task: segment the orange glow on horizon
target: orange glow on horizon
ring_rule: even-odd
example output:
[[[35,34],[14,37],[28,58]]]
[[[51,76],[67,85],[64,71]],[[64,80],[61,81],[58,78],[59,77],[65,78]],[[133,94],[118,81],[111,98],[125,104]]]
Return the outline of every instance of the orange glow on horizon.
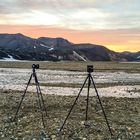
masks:
[[[106,48],[110,48],[108,49],[118,52],[122,52],[126,51],[131,52],[136,52],[140,51],[139,47],[135,46],[134,47],[127,45],[104,45],[108,47]]]
[[[51,27],[41,26],[26,26],[22,25],[18,26],[14,25],[8,26],[10,25],[0,25],[0,33],[21,33],[27,36],[29,36],[34,38],[43,37],[61,37],[66,39],[73,43],[90,43],[95,44],[102,45],[114,51],[120,52],[125,51],[129,51],[133,52],[140,51],[140,39],[139,35],[135,34],[131,36],[124,35],[126,31],[122,32],[123,31],[110,31],[104,30],[106,31],[88,31],[72,30],[68,29]],[[133,33],[138,32],[134,30]]]

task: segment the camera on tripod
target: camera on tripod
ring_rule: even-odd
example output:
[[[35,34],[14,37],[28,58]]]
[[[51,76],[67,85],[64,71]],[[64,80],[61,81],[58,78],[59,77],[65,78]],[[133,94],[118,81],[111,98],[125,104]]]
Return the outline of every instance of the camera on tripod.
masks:
[[[93,65],[87,65],[87,72],[91,73],[91,72],[95,71],[93,69]]]
[[[32,67],[34,69],[39,69],[39,64],[33,64]]]

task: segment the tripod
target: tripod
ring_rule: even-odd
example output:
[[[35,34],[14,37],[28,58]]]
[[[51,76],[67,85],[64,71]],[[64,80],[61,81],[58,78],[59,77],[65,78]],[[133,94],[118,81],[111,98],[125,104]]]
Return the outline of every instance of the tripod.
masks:
[[[86,115],[85,120],[87,123],[88,117],[88,113],[89,99],[89,91],[92,83],[95,90],[97,97],[99,101],[99,103],[101,107],[106,123],[109,131],[112,137],[113,135],[113,134],[108,121],[106,114],[104,109],[99,95],[96,87],[95,83],[91,74],[92,71],[93,73],[93,66],[91,65],[88,66],[87,67],[87,71],[88,73],[86,78],[76,98],[69,111],[68,114],[65,119],[61,127],[60,128],[59,132],[61,132],[64,126],[72,111],[74,107],[75,106],[78,99],[87,81],[88,81],[87,97],[86,100]]]
[[[39,106],[41,111],[41,116],[44,129],[45,127],[44,118],[43,111],[45,111],[45,115],[47,116],[47,113],[43,97],[39,84],[37,77],[36,72],[35,70],[39,68],[39,65],[37,64],[35,65],[34,63],[32,66],[32,71],[33,71],[30,77],[24,92],[22,96],[21,100],[17,108],[13,121],[15,121],[17,117],[19,111],[24,98],[27,91],[29,85],[32,79],[33,78],[34,78],[36,87],[37,94]]]

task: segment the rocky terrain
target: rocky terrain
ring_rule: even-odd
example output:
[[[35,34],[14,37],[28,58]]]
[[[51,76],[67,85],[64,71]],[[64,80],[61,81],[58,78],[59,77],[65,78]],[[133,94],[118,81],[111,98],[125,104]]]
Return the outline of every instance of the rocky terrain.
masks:
[[[87,84],[76,104],[61,133],[59,133],[60,128],[68,112],[78,93],[81,86],[84,81],[87,74],[84,69],[88,63],[74,62],[39,62],[41,68],[36,70],[41,89],[47,110],[47,117],[44,112],[40,110],[38,102],[38,97],[36,94],[36,90],[33,79],[32,80],[27,93],[24,99],[19,112],[15,121],[13,119],[30,75],[32,71],[31,67],[33,62],[19,62],[0,62],[0,75],[1,77],[0,84],[0,140],[139,140],[140,138],[140,88],[140,82],[139,63],[127,63],[97,62],[91,63],[95,66],[95,70],[92,74],[94,79],[102,102],[113,134],[112,138],[109,132],[97,97],[93,88],[90,89],[89,108],[87,125],[85,127],[85,114],[86,102]],[[42,112],[44,119],[45,127],[43,127],[42,118]]]
[[[75,98],[75,97],[64,96],[48,95],[44,95],[45,104],[47,109],[48,116],[44,116],[45,124],[45,128],[43,127],[42,122],[40,109],[39,109],[37,97],[35,93],[27,93],[26,97],[18,114],[16,121],[13,121],[14,116],[22,94],[21,92],[10,90],[0,90],[1,94],[0,99],[1,100],[0,105],[0,139],[3,140],[106,140],[139,140],[140,138],[140,105],[139,98],[118,98],[108,97],[110,98],[102,97],[101,99],[105,110],[113,133],[113,137],[111,137],[106,124],[99,104],[97,98],[90,97],[88,121],[89,127],[85,127],[84,123],[85,117],[85,106],[86,102],[85,97],[81,96],[78,101],[61,133],[58,132]]]
[[[140,52],[134,53],[127,52],[119,53],[112,51],[108,49],[104,46],[100,45],[86,43],[84,44],[76,44],[72,43],[65,39],[61,38],[57,38],[41,37],[37,39],[31,38],[18,33],[19,34],[0,34],[0,59],[6,60],[10,58],[10,59],[15,60],[35,60],[60,61],[64,60],[75,61],[115,61],[139,61],[140,59]]]

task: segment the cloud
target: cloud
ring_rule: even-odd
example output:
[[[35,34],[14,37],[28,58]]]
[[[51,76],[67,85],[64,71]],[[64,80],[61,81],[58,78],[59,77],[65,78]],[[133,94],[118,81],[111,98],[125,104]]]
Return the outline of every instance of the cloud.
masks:
[[[23,25],[21,24],[30,25],[54,25],[57,27],[62,27],[72,29],[82,30],[109,29],[116,29],[135,28],[139,28],[140,26],[140,14],[139,10],[140,6],[140,1],[138,0],[123,0],[125,1],[117,0],[108,0],[104,1],[100,0],[87,0],[89,1],[83,0],[11,0],[1,0],[0,7],[0,24],[12,24],[10,25],[16,24]]]

